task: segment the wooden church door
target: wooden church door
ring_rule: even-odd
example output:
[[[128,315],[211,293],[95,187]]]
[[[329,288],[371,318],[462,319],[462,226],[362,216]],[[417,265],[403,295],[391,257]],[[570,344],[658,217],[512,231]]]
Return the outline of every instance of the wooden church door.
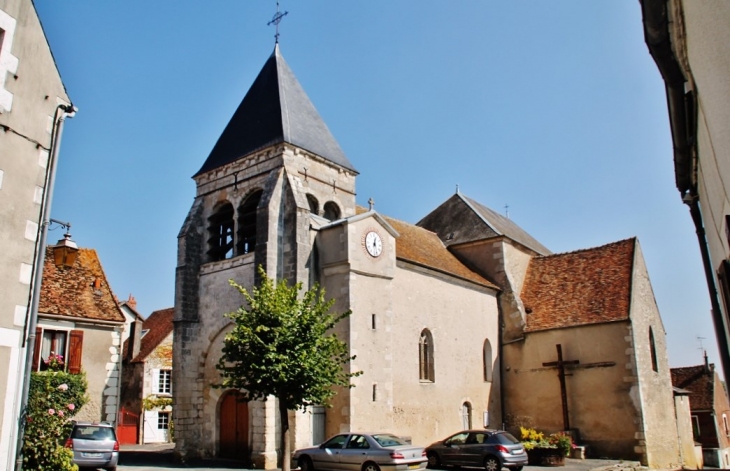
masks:
[[[219,421],[220,425],[220,456],[229,458],[246,459],[248,450],[248,433],[249,429],[248,416],[248,403],[242,400],[242,395],[236,391],[233,391],[225,394],[220,409]]]

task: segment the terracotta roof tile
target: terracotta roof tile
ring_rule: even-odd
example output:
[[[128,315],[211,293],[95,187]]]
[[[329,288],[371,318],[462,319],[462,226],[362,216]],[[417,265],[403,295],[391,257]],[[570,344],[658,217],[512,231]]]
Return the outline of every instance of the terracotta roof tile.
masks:
[[[57,268],[54,262],[52,247],[48,247],[46,253],[39,304],[39,313],[65,316],[75,318],[110,321],[124,322],[125,318],[112,292],[98,257],[97,253],[94,249],[80,248],[74,266],[69,268]]]
[[[396,258],[407,261],[467,280],[490,288],[499,289],[495,284],[469,269],[456,258],[446,247],[435,233],[417,226],[382,215],[381,216],[401,235],[396,241]],[[357,206],[357,213],[360,214],[368,211],[367,209]]]
[[[559,254],[535,257],[530,261],[521,297],[527,311],[526,331],[536,331],[629,319],[631,283],[636,239],[632,238],[599,247]]]
[[[141,338],[140,353],[134,358],[133,362],[137,362],[144,361],[154,350],[173,330],[173,322],[174,308],[168,308],[153,312],[144,322],[141,329],[149,331]]]
[[[673,386],[690,391],[690,406],[692,410],[714,410],[714,373],[708,373],[704,365],[674,368],[670,369]]]

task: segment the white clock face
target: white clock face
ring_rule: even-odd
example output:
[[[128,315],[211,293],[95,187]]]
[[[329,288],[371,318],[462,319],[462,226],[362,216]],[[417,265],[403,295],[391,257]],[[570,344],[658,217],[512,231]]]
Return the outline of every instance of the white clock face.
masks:
[[[378,257],[382,252],[383,247],[381,238],[377,232],[371,231],[366,234],[365,239],[365,243],[366,249],[369,254],[374,257]]]

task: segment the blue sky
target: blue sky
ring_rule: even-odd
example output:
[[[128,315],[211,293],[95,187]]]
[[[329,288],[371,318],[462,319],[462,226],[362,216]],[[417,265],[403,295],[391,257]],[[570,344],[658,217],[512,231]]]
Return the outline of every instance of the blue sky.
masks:
[[[635,236],[639,237],[667,332],[671,366],[699,364],[702,360],[699,336],[713,362],[719,363],[699,251],[691,220],[674,186],[671,145],[663,83],[644,42],[639,2],[605,0],[544,2],[412,0],[283,1],[280,46],[283,55],[357,171],[357,202],[364,206],[372,196],[380,213],[415,223],[460,188],[462,193],[502,213],[508,205],[508,216],[554,252],[573,251]],[[52,213],[54,218],[70,221],[78,245],[97,249],[112,287],[122,300],[132,292],[143,315],[173,305],[177,235],[196,192],[191,176],[199,169],[274,46],[274,29],[266,25],[275,12],[275,1],[251,0],[121,2],[34,0],[67,90],[79,112],[65,126]],[[51,243],[62,236],[61,230],[49,234]]]

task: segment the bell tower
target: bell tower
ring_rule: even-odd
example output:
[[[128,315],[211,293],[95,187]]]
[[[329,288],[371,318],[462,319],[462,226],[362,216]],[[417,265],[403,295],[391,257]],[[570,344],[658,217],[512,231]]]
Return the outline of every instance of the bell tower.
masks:
[[[357,172],[345,155],[283,58],[277,44],[199,171],[193,177],[196,183],[196,196],[178,237],[178,261],[176,271],[174,364],[173,383],[176,393],[176,403],[173,413],[176,426],[176,453],[182,457],[210,457],[220,455],[219,439],[221,435],[219,415],[221,396],[227,392],[210,387],[219,378],[215,368],[230,321],[223,314],[236,310],[242,302],[240,294],[228,284],[231,279],[248,288],[256,284],[256,267],[262,265],[270,277],[303,283],[306,288],[319,278],[319,263],[312,228],[355,214],[355,179]],[[252,437],[247,447],[234,447],[250,458],[257,467],[276,468],[275,409],[272,401],[249,404],[248,437]]]

